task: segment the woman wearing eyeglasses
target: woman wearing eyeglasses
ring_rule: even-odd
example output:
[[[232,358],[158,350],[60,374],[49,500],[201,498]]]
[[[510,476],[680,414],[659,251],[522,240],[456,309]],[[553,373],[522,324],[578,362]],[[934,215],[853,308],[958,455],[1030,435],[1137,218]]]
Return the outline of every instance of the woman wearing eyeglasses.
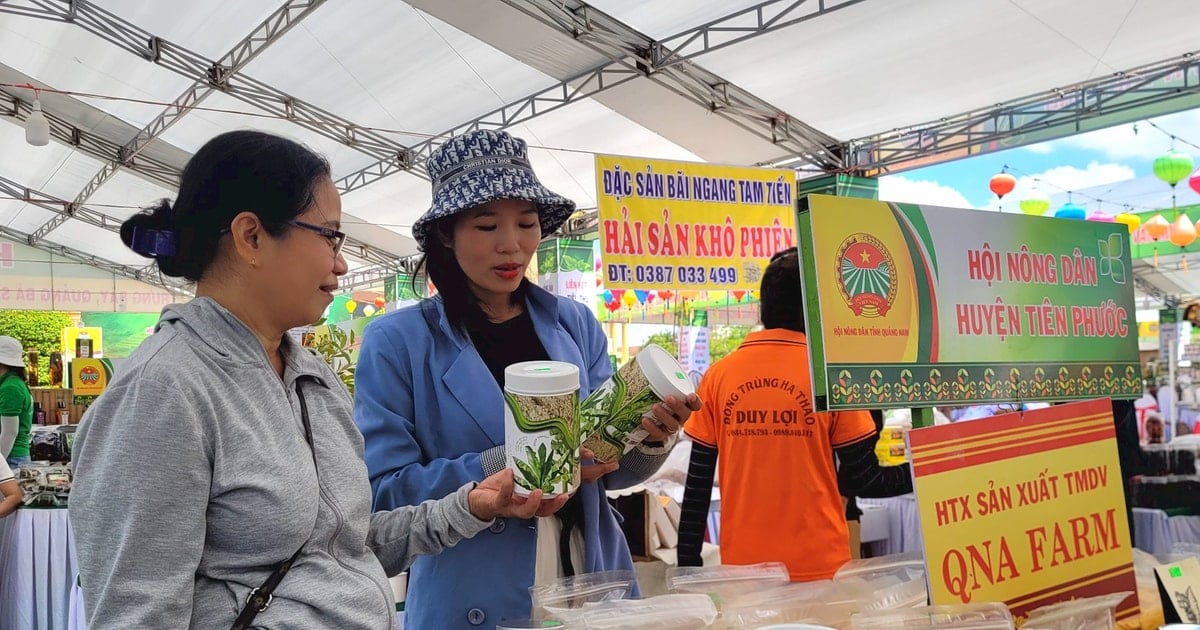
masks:
[[[196,299],[164,309],[154,334],[137,349],[83,419],[75,445],[75,477],[70,507],[89,628],[319,628],[391,628],[396,618],[387,576],[403,570],[417,554],[434,554],[484,530],[498,517],[531,516],[542,505],[540,493],[523,500],[512,496],[512,471],[458,486],[445,499],[373,514],[361,436],[353,424],[350,395],[322,359],[289,341],[286,331],[315,321],[329,304],[347,265],[342,256],[341,205],[326,161],[294,142],[250,130],[219,135],[200,149],[184,168],[177,198],[131,218],[122,225],[121,238],[135,252],[154,259],[163,274],[196,282]]]

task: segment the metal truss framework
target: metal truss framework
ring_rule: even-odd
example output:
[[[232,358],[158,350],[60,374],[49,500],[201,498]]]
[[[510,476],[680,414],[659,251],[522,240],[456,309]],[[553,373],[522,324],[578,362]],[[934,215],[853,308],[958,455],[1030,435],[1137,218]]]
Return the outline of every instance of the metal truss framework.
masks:
[[[94,158],[104,161],[111,160],[120,153],[121,145],[78,128],[69,122],[48,111],[42,110],[50,123],[52,137],[65,145],[73,147]],[[181,171],[176,167],[141,155],[122,164],[121,166],[169,189],[177,188]],[[372,264],[396,268],[401,256],[368,244],[352,236],[348,236],[343,246],[343,252]],[[111,231],[119,231],[119,222],[101,213],[86,209],[81,205],[57,199],[57,209],[72,212],[71,217],[89,222],[85,217],[90,216],[97,221],[107,220],[110,226],[93,224]],[[0,90],[0,116],[10,116],[20,123],[31,113],[31,104]]]
[[[250,61],[320,6],[326,0],[292,0],[279,8],[216,62],[208,71],[208,76],[197,80],[118,151],[118,158],[107,162],[95,176],[87,183],[74,200],[77,205],[83,204],[126,163],[135,158],[154,140],[197,105],[224,85]],[[70,219],[70,215],[59,214],[36,229],[31,236],[30,244],[35,244],[55,229]]]
[[[75,203],[61,199],[5,178],[0,177],[0,196],[21,201],[55,213],[59,216],[72,217],[84,223],[118,234],[120,230],[120,221],[104,214]],[[157,285],[174,292],[187,292],[186,283],[160,278],[153,262],[142,268],[138,268],[113,262],[103,258],[82,253],[64,246],[56,245],[43,247],[46,241],[33,241],[33,235],[1,226],[8,235],[36,248],[57,253],[61,250],[72,254],[60,254],[88,264],[98,261],[94,266],[144,282]]]
[[[155,282],[153,278],[154,272],[152,268],[139,268],[118,263],[77,250],[72,248],[44,241],[32,246],[36,249],[127,278],[162,288],[174,294],[184,296],[190,296],[195,295],[192,291],[184,287]],[[29,235],[14,229],[4,226],[0,226],[0,237],[6,237],[19,242],[27,242]]]
[[[397,278],[397,271],[393,268],[386,268],[375,265],[352,271],[341,277],[338,282],[340,291],[350,291],[364,287],[375,286]],[[409,274],[416,274],[418,258],[414,257],[402,259],[400,273]]]
[[[1175,59],[1143,66],[1097,79],[998,104],[994,108],[964,114],[850,141],[847,147],[852,169],[872,176],[930,164],[930,156],[965,157],[988,145],[1004,143],[996,149],[1005,149],[1182,110],[1200,105],[1200,54],[1188,53]]]
[[[863,0],[777,0],[764,3],[657,42],[578,0],[503,0],[510,5],[610,57],[612,61],[447,131],[445,137],[476,128],[500,128],[518,124],[640,77],[648,77],[826,170],[848,170],[873,174],[897,172],[933,155],[952,156],[1008,139],[1012,147],[1139,118],[1138,108],[1161,106],[1159,114],[1184,108],[1189,99],[1200,98],[1200,69],[1194,55],[1147,66],[978,111],[841,143],[689,62],[697,56],[850,6]],[[85,0],[0,0],[0,12],[72,23],[133,54],[192,79],[205,90],[218,89],[242,101],[380,160],[376,164],[338,180],[338,188],[345,193],[402,170],[424,177],[423,164],[434,148],[433,138],[409,148],[244,75],[233,78],[229,68],[151,34]],[[53,138],[106,162],[115,163],[170,188],[177,186],[178,170],[139,153],[153,134],[128,154],[124,146],[81,130],[48,112]],[[372,264],[357,281],[372,269],[390,273],[411,266],[408,262],[349,238],[346,252]],[[29,104],[0,91],[0,113],[22,122],[30,112]],[[196,98],[187,92],[163,113],[163,127],[155,132],[153,123],[142,133],[158,134]],[[114,221],[81,206],[62,205],[83,220]],[[245,55],[264,42],[257,39],[230,53]],[[262,29],[287,29],[283,22]],[[293,2],[296,8],[320,3]]]
[[[1133,277],[1135,287],[1140,290],[1146,295],[1157,300],[1161,300],[1166,308],[1173,308],[1178,306],[1181,302],[1181,297],[1177,295],[1167,293],[1147,279],[1138,275],[1135,270]]]
[[[67,146],[71,146],[85,154],[102,161],[118,160],[123,145],[77,127],[71,122],[43,108],[43,113],[49,123],[52,138]],[[168,188],[175,188],[178,184],[179,169],[174,166],[141,154],[124,162],[123,166],[139,174],[148,180]],[[32,104],[0,90],[0,117],[12,117],[17,124],[22,124],[32,111]]]
[[[849,7],[864,0],[772,0],[657,42],[580,2],[566,3],[550,0],[505,0],[509,4],[579,40],[605,44],[599,51],[613,59],[547,88],[461,124],[414,146],[406,164],[387,158],[337,180],[336,184],[343,193],[355,190],[397,172],[406,171],[424,177],[423,166],[441,139],[481,128],[501,129],[517,125],[636,79],[649,76],[713,112],[722,115],[754,133],[831,169],[840,167],[841,143],[832,137],[815,130],[720,78],[697,68],[691,60],[700,55]]]
[[[507,4],[607,56],[615,62],[629,65],[642,71],[647,77],[778,146],[825,169],[836,169],[842,166],[840,141],[798,120],[754,95],[693,63],[682,63],[711,49],[704,47],[704,33],[712,33],[723,24],[744,20],[742,12],[698,28],[694,37],[688,32],[669,38],[692,45],[691,53],[676,55],[673,51],[623,23],[578,0],[502,0]],[[724,46],[826,14],[853,4],[844,2],[835,6],[822,5],[815,11],[788,19],[776,19],[719,45]],[[795,9],[806,3],[793,1],[790,8]],[[667,60],[666,65],[656,65],[659,59]]]
[[[185,77],[205,82],[234,98],[375,158],[404,160],[410,149],[380,133],[370,130],[241,73],[233,77],[219,63],[150,33],[86,0],[9,0],[0,4],[0,12],[73,24],[122,49]],[[238,46],[258,45],[244,42]]]
[[[138,268],[120,264],[65,246],[44,241],[36,245],[31,246],[36,249],[92,267],[163,289],[174,295],[189,298],[194,297],[194,291],[188,288],[157,282],[152,278],[156,271],[152,268]],[[27,240],[28,235],[16,230],[0,225],[0,236],[5,236],[19,241]]]

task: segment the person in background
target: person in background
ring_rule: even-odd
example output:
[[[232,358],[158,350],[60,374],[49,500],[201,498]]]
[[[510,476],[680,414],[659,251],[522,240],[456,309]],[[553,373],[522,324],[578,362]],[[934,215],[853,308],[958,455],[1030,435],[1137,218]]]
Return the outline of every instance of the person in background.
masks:
[[[542,237],[554,234],[574,210],[573,202],[544,188],[532,170],[524,141],[499,131],[478,130],[451,138],[434,153],[427,165],[433,188],[432,206],[413,226],[413,235],[425,256],[422,265],[438,291],[438,296],[382,316],[366,328],[356,371],[356,420],[365,440],[366,459],[378,509],[390,509],[439,497],[503,468],[505,460],[504,368],[513,363],[546,359],[572,363],[580,369],[582,398],[612,375],[605,334],[589,307],[549,293],[524,278]],[[700,403],[695,396],[656,405],[642,423],[650,436],[615,463],[596,464],[584,452],[580,487],[562,511],[541,510],[536,521],[511,519],[441,555],[417,560],[410,573],[405,623],[419,630],[494,627],[498,621],[528,618],[531,613],[530,587],[569,575],[634,568],[628,545],[604,491],[639,484],[660,468],[675,443],[679,426]]]
[[[851,554],[854,559],[861,556],[861,533],[860,522],[863,511],[858,507],[856,496],[843,497],[846,503],[845,517],[849,528],[851,545]],[[885,420],[883,411],[879,409],[872,409],[868,411],[875,428],[874,442],[878,442],[884,427]],[[860,548],[855,548],[856,543]]]
[[[1125,505],[1131,538],[1130,543],[1132,549],[1136,539],[1134,535],[1135,521],[1132,517],[1131,487],[1133,478],[1143,474],[1147,467],[1147,457],[1139,442],[1137,412],[1134,400],[1122,400],[1112,399],[1111,404],[1114,420],[1115,436],[1121,474],[1125,489]]]
[[[1177,419],[1177,409],[1179,396],[1175,388],[1170,386],[1166,383],[1160,383],[1153,392],[1156,398],[1158,411],[1161,416],[1165,429],[1169,430],[1173,430]]]
[[[16,480],[12,471],[4,460],[0,458],[0,518],[3,518],[13,513],[23,501],[23,492]]]
[[[1165,443],[1165,424],[1161,415],[1156,412],[1151,412],[1146,415],[1144,424],[1145,444],[1161,444]]]
[[[760,290],[762,331],[752,332],[738,349],[710,367],[698,388],[703,407],[685,424],[685,432],[694,442],[682,509],[678,552],[680,566],[699,566],[714,473],[719,463],[722,488],[720,555],[724,564],[749,564],[774,561],[784,562],[794,582],[830,579],[851,556],[843,497],[889,497],[911,492],[910,464],[881,468],[873,448],[879,434],[868,411],[813,412],[797,248],[776,253],[763,275]]]
[[[16,468],[29,461],[30,447],[30,436],[33,420],[33,397],[26,381],[26,372],[23,349],[20,342],[11,336],[0,336],[0,453],[6,460],[10,468]]]
[[[350,394],[321,357],[291,341],[287,331],[316,321],[328,306],[348,265],[342,256],[341,202],[326,160],[291,140],[249,130],[224,133],[205,143],[185,166],[176,198],[130,218],[121,226],[121,238],[133,251],[155,260],[162,274],[196,282],[194,300],[164,309],[154,332],[126,361],[124,367],[84,416],[75,441],[73,486],[69,504],[89,628],[327,628],[376,630],[397,625],[389,576],[402,572],[416,555],[436,553],[486,529],[496,517],[530,516],[542,505],[540,492],[516,499],[511,470],[453,486],[439,500],[372,514],[361,437],[353,425]]]

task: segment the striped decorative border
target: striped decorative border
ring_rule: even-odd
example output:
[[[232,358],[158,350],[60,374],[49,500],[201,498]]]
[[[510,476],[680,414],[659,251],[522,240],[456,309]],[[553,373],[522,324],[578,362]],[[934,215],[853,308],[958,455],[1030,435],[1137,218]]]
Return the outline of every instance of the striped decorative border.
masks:
[[[858,409],[1011,402],[1064,401],[1107,396],[1119,398],[1135,397],[1141,394],[1142,384],[1139,366],[1135,363],[1092,362],[1072,364],[1043,363],[1001,364],[968,364],[964,363],[865,365],[828,365],[824,374],[828,389],[826,400],[817,400],[817,407],[824,409]]]

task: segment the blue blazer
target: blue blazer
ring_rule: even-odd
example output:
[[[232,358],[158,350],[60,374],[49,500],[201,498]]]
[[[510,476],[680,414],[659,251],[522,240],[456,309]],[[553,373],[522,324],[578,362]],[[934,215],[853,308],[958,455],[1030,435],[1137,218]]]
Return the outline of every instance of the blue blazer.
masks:
[[[365,440],[365,457],[377,511],[448,496],[465,483],[484,479],[481,452],[505,444],[504,405],[500,388],[468,337],[450,329],[440,299],[434,298],[383,316],[366,328],[356,370],[355,420]],[[531,612],[529,590],[534,578],[536,520],[508,519],[438,555],[419,558],[409,572],[405,626],[417,630],[492,628],[500,620],[528,618]],[[537,334],[552,360],[575,363],[581,371],[581,397],[599,385],[612,374],[605,337],[598,321],[583,305],[531,285],[527,303]],[[633,464],[580,489],[584,511],[583,535],[586,572],[632,569],[632,560],[616,514],[606,499],[605,489],[628,487],[646,479],[647,466]]]

